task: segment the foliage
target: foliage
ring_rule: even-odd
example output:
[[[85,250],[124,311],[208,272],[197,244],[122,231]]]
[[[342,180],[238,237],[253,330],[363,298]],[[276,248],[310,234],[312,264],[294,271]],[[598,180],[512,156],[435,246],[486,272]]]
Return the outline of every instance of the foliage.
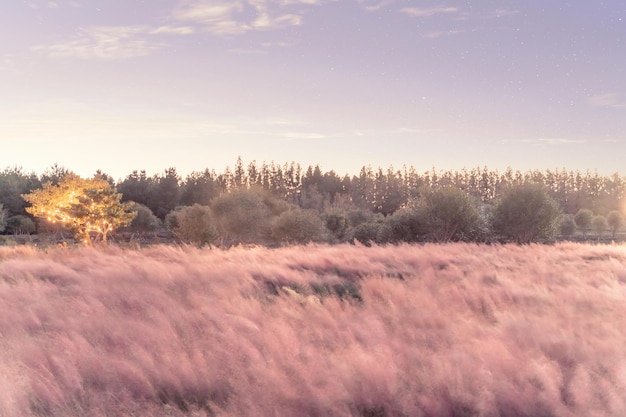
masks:
[[[607,216],[607,222],[612,234],[612,238],[615,238],[617,230],[622,226],[624,222],[624,218],[621,212],[616,210],[612,210],[614,211],[609,212]]]
[[[273,220],[271,227],[271,234],[272,238],[279,242],[289,243],[304,244],[314,241],[320,241],[324,235],[325,227],[316,210],[305,210],[297,208],[293,208],[282,213]]]
[[[461,190],[451,187],[445,187],[440,189],[428,190],[423,193],[415,208],[417,216],[422,223],[425,232],[429,237],[431,241],[440,242],[467,240],[479,229],[480,216],[477,202]]]
[[[227,244],[240,243],[262,243],[270,237],[272,219],[287,209],[288,205],[283,201],[278,200],[262,190],[253,189],[251,190],[239,190],[223,194],[213,200],[211,207],[221,239]]]
[[[190,206],[180,207],[166,216],[166,224],[175,237],[186,243],[191,243],[199,246],[210,245],[214,242],[218,235],[217,229],[215,223],[210,207],[196,204]]]
[[[257,222],[251,233],[244,233],[241,238],[227,227],[220,228],[222,240],[227,244],[240,242],[259,243],[269,241],[272,219],[293,205],[303,208],[312,208],[321,213],[322,220],[335,230],[329,237],[334,243],[349,240],[358,225],[368,222],[378,222],[373,216],[379,214],[385,217],[380,234],[383,241],[426,241],[465,240],[484,241],[489,239],[488,213],[508,189],[526,184],[533,184],[544,188],[548,196],[555,200],[564,213],[576,213],[582,208],[590,208],[594,213],[604,215],[623,206],[626,193],[626,178],[617,175],[601,176],[596,172],[582,172],[562,170],[500,171],[484,167],[451,171],[430,169],[419,173],[413,166],[400,169],[363,167],[356,176],[340,175],[333,170],[325,171],[318,165],[303,167],[294,162],[282,164],[250,162],[247,166],[239,157],[233,169],[228,167],[221,173],[211,169],[192,173],[183,179],[173,167],[149,177],[145,171],[134,171],[116,186],[124,202],[131,201],[145,205],[161,220],[176,207],[197,204],[212,206],[219,195],[250,191],[263,194],[263,203],[269,211],[269,219]],[[470,233],[458,233],[452,238],[444,227],[428,227],[424,218],[419,233],[410,232],[406,240],[398,238],[406,230],[407,213],[395,214],[420,202],[425,205],[438,203],[428,202],[429,194],[443,190],[458,190],[474,202],[479,201],[477,228]],[[71,171],[55,163],[39,178],[33,173],[26,173],[20,168],[7,168],[0,173],[0,201],[10,216],[26,214],[25,202],[21,196],[41,188],[41,181],[56,184]],[[348,218],[349,226],[344,231],[341,217],[329,218],[324,213],[341,210]],[[113,178],[99,171],[97,176],[113,185]],[[441,221],[442,214],[431,218],[431,226]],[[584,237],[592,226],[581,226]],[[38,223],[39,231],[49,229],[47,225]],[[614,233],[620,228],[609,226]]]
[[[106,180],[98,178],[88,179],[83,179],[73,174],[69,174],[59,180],[58,185],[54,185],[50,182],[44,184],[43,188],[22,196],[32,206],[26,210],[31,214],[53,223],[58,223],[75,231],[80,238],[87,244],[92,244],[92,233],[106,243],[108,234],[118,228],[129,225],[137,213],[131,211],[133,203],[120,203],[121,196]]]
[[[600,239],[603,233],[608,229],[608,225],[607,220],[604,216],[599,215],[595,215],[592,219],[591,223],[592,227],[595,232],[598,239]]]
[[[343,241],[346,237],[350,223],[347,215],[344,211],[338,210],[331,210],[324,213],[322,217],[324,221],[326,228],[330,231],[334,238],[339,241]]]
[[[6,210],[4,208],[2,204],[0,204],[0,232],[2,232],[4,231],[7,224],[8,214]]]
[[[404,208],[397,211],[392,215],[387,218],[387,222],[389,229],[389,233],[388,240],[393,243],[406,242],[416,242],[421,240],[427,234],[427,227],[422,216],[420,214],[414,207],[410,208]]]
[[[580,209],[574,217],[575,222],[578,228],[583,232],[583,235],[585,238],[588,231],[592,224],[593,214],[592,210],[586,209]]]
[[[389,238],[389,233],[388,226],[380,219],[361,223],[353,229],[352,237],[357,241],[368,246],[374,243],[377,244],[385,243]]]
[[[576,224],[573,215],[568,214],[562,216],[560,223],[560,232],[563,237],[568,238],[574,235],[576,228]]]
[[[559,216],[561,212],[556,202],[548,195],[543,187],[533,184],[526,184],[510,188],[496,204],[491,219],[491,226],[493,233],[506,240],[522,244],[534,242],[543,242],[552,240],[556,234]]]
[[[134,232],[141,233],[153,232],[157,230],[161,223],[160,219],[153,214],[149,207],[138,203],[134,203],[132,210],[137,213],[135,217],[127,228],[127,230]]]
[[[16,215],[8,218],[6,224],[7,231],[15,235],[30,234],[36,232],[36,226],[34,221],[29,217],[22,215]]]
[[[25,214],[25,202],[21,195],[27,193],[42,186],[35,173],[26,173],[19,166],[14,168],[7,168],[0,172],[0,202],[8,212],[9,216],[21,215]]]

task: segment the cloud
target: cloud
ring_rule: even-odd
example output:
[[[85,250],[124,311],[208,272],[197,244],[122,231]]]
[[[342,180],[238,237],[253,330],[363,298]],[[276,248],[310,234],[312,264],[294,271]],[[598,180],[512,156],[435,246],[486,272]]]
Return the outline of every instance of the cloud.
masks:
[[[144,26],[100,26],[79,30],[74,39],[50,45],[43,45],[33,46],[33,50],[42,52],[53,58],[71,58],[107,60],[117,60],[145,56],[167,45],[154,39],[156,35],[189,35],[195,32],[194,28],[187,26],[160,26],[156,27]]]
[[[523,139],[515,141],[516,142],[527,144],[542,145],[547,145],[554,146],[561,145],[580,144],[587,143],[587,140],[576,139],[560,138],[529,138],[527,139]]]
[[[281,134],[282,137],[288,139],[299,139],[306,140],[325,139],[331,137],[328,135],[320,133],[302,132],[286,132]]]
[[[394,2],[393,0],[378,0],[374,1],[366,0],[357,0],[358,3],[368,12],[373,12],[377,11]]]
[[[65,42],[44,46],[34,46],[33,50],[45,52],[49,56],[53,58],[60,58],[71,57],[85,59],[118,60],[147,55],[166,45],[141,38],[153,29],[142,26],[104,26],[80,30],[75,39]]]
[[[173,20],[199,25],[203,30],[216,35],[227,36],[240,35],[252,31],[263,31],[281,29],[301,25],[303,20],[304,8],[295,6],[318,6],[329,2],[320,0],[251,0],[241,1],[205,0],[188,0],[176,9],[172,13]]]
[[[619,96],[618,94],[614,93],[606,93],[588,97],[587,102],[591,107],[600,108],[626,109],[626,101]]]
[[[148,33],[156,35],[161,34],[184,35],[189,35],[195,33],[195,28],[188,26],[161,26],[156,28],[149,31]]]
[[[117,60],[145,56],[168,45],[156,40],[156,36],[184,36],[207,32],[217,35],[228,36],[240,35],[252,31],[268,31],[301,25],[305,9],[296,6],[318,6],[335,0],[238,0],[234,1],[214,0],[185,0],[170,14],[170,24],[158,26],[150,25],[118,26],[99,26],[80,30],[73,39],[49,45],[38,45],[31,48],[54,58],[77,58],[84,59]],[[262,50],[243,49],[233,49],[234,53],[266,53]],[[47,3],[49,7],[57,7],[58,3],[51,1]],[[31,8],[40,8],[36,3],[28,3]],[[292,46],[284,43],[278,46]]]
[[[459,9],[455,7],[438,7],[428,8],[408,7],[400,9],[401,12],[412,17],[427,17],[439,14],[443,14],[458,13]]]
[[[424,37],[428,38],[433,39],[439,38],[445,36],[451,36],[461,34],[467,32],[464,30],[448,30],[444,31],[435,31],[424,34]]]

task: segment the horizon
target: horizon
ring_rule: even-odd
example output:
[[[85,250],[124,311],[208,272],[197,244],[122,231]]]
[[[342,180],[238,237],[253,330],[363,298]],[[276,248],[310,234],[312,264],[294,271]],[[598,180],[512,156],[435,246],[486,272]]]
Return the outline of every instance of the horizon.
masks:
[[[413,169],[419,175],[427,174],[433,172],[440,174],[449,172],[454,173],[477,170],[481,171],[486,169],[490,172],[502,174],[510,169],[514,173],[518,172],[524,174],[537,171],[558,173],[563,172],[571,172],[585,174],[596,174],[602,177],[609,177],[615,175],[626,178],[626,174],[618,172],[603,173],[596,169],[588,169],[580,170],[561,167],[548,168],[544,169],[534,168],[523,170],[508,166],[503,169],[493,168],[485,165],[481,166],[463,167],[459,169],[441,169],[434,166],[422,169],[412,165],[395,166],[391,165],[386,167],[382,166],[362,165],[354,172],[342,172],[332,168],[323,166],[319,163],[301,164],[297,161],[246,161],[242,159],[244,169],[247,173],[248,165],[254,162],[258,169],[266,163],[269,167],[273,164],[282,168],[292,163],[301,168],[301,173],[304,175],[309,167],[319,167],[323,174],[333,172],[340,178],[347,176],[351,178],[358,176],[362,169],[371,169],[373,173],[380,169],[384,172],[391,168],[395,173]],[[94,177],[99,171],[103,174],[110,176],[117,184],[127,178],[135,172],[139,173],[144,172],[148,178],[162,176],[168,169],[174,169],[182,182],[193,173],[201,173],[207,170],[221,176],[227,168],[232,172],[236,166],[236,163],[226,165],[220,169],[216,167],[208,167],[183,172],[173,165],[153,172],[145,169],[132,169],[123,175],[118,177],[100,168],[96,168],[87,173],[78,172],[70,167],[55,163],[40,171],[30,170],[23,166],[17,165],[2,167],[0,171],[18,170],[25,174],[35,174],[39,179],[47,171],[58,167],[85,179]]]
[[[561,169],[625,175],[623,161],[626,154],[626,7],[621,1],[539,3],[514,0],[495,6],[492,2],[368,0],[242,0],[234,3],[216,0],[161,0],[148,3],[116,0],[32,0],[4,5],[0,23],[10,35],[3,38],[0,56],[0,137],[4,139],[0,167],[22,166],[26,171],[40,173],[56,163],[86,177],[100,169],[117,180],[142,169],[153,176],[172,166],[183,175],[208,168],[223,170],[241,156],[246,164],[254,160],[318,165],[341,174],[355,175],[363,166],[455,171],[470,167],[520,171]]]

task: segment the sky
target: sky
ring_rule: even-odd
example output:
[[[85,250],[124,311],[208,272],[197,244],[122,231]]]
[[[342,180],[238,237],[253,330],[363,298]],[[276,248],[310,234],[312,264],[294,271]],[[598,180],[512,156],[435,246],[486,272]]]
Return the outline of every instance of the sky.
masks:
[[[241,156],[244,161],[311,164],[342,174],[356,174],[362,166],[449,170],[487,166],[492,169],[566,169],[626,175],[626,3],[622,0],[477,0],[473,1],[341,0],[5,0],[0,7],[0,168],[17,166],[40,173],[56,163],[87,177],[99,169],[119,180],[142,168],[152,175],[174,166],[181,175],[207,168],[221,171]]]

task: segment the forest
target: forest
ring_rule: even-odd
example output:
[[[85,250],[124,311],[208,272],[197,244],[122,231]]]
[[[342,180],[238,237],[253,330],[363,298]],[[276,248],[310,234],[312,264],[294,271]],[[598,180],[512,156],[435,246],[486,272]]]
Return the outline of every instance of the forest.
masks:
[[[304,168],[294,162],[284,164],[251,162],[246,165],[239,157],[233,168],[227,167],[221,172],[207,169],[181,177],[173,167],[149,177],[145,171],[134,171],[122,179],[115,180],[104,172],[96,171],[94,177],[107,182],[120,197],[120,201],[134,204],[130,209],[137,214],[132,222],[110,233],[114,240],[146,242],[182,242],[203,245],[261,244],[271,246],[312,242],[340,243],[354,241],[377,243],[466,241],[483,242],[547,242],[564,239],[609,241],[622,238],[623,213],[626,179],[620,175],[602,176],[597,173],[562,170],[504,171],[476,168],[457,171],[418,170],[413,167],[378,169],[363,167],[358,174],[340,176],[334,170],[324,171],[317,165]],[[54,164],[40,175],[15,167],[0,171],[0,227],[5,235],[28,236],[32,234],[49,235],[58,240],[72,239],[72,231],[37,217],[24,197],[48,184],[56,186],[72,171]]]

